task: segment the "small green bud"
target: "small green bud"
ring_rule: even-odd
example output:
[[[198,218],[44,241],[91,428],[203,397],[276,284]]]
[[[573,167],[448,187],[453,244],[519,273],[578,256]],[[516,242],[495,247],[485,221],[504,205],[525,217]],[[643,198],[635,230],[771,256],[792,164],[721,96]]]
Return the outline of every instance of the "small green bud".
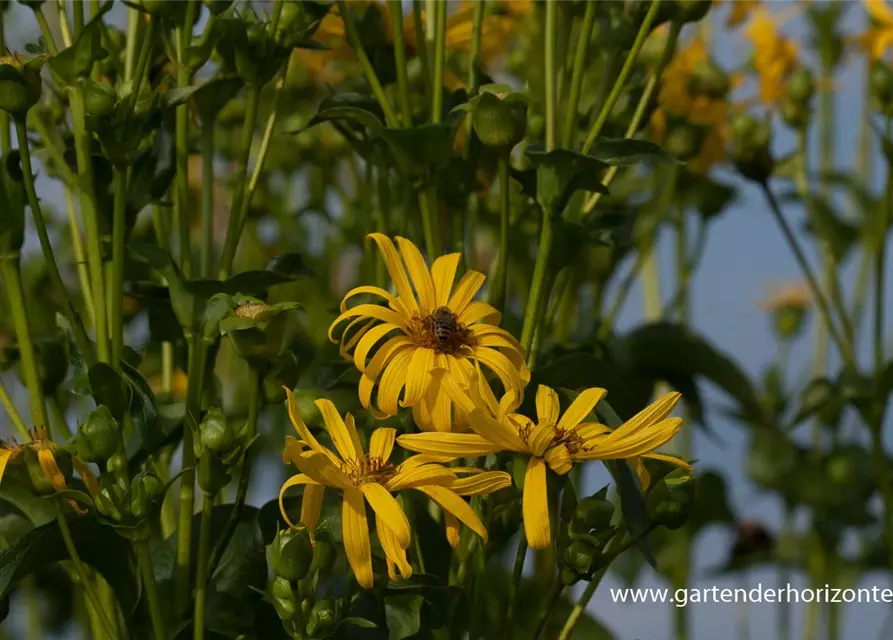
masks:
[[[665,149],[674,157],[682,161],[688,161],[695,157],[700,151],[704,136],[703,132],[700,128],[685,122],[676,122],[670,127],[664,142]]]
[[[811,109],[809,105],[788,99],[784,99],[780,107],[780,113],[783,121],[791,128],[798,131],[805,130],[809,123],[811,115]]]
[[[120,521],[122,517],[120,511],[110,497],[107,491],[103,491],[94,497],[94,501],[100,514],[113,521]]]
[[[160,494],[163,486],[159,479],[154,474],[143,472],[133,478],[130,489],[130,511],[132,516],[137,519],[142,519],[146,517],[150,514],[156,499]]]
[[[565,561],[569,567],[584,575],[589,572],[596,557],[600,555],[599,550],[590,542],[584,539],[580,539],[573,542],[565,551]]]
[[[236,437],[235,431],[230,425],[225,415],[222,410],[216,407],[213,407],[208,410],[199,426],[200,441],[202,446],[215,452],[219,453],[229,451],[233,447]]]
[[[311,545],[306,528],[297,531],[285,530],[279,531],[270,547],[270,562],[273,572],[277,575],[292,581],[296,581],[305,577],[310,569],[315,551]]]
[[[611,522],[614,511],[614,505],[607,500],[595,496],[591,496],[580,501],[574,513],[574,519],[584,525],[587,530],[601,531],[611,527]]]
[[[524,139],[527,127],[527,98],[519,93],[497,92],[482,90],[477,100],[473,104],[473,123],[474,131],[485,146],[507,152]]]
[[[113,87],[104,82],[98,82],[88,79],[82,81],[86,111],[89,115],[99,117],[106,117],[110,116],[115,112],[117,104],[117,95]]]
[[[711,60],[705,60],[696,65],[689,80],[688,88],[689,94],[693,97],[705,97],[715,100],[725,99],[731,88],[731,80],[728,74]]]
[[[40,72],[43,65],[43,58],[36,58],[27,62],[19,53],[8,56],[0,56],[0,110],[6,111],[14,118],[24,118],[30,109],[39,102],[42,91]]]
[[[219,455],[214,451],[206,449],[199,458],[198,467],[198,483],[200,488],[205,492],[213,496],[228,485],[230,481],[229,468],[221,459]]]
[[[336,550],[334,545],[327,534],[323,535],[317,535],[312,555],[312,559],[309,571],[311,573],[317,572],[322,576],[328,575],[334,565],[336,558]]]
[[[677,469],[666,476],[655,486],[651,490],[646,498],[646,510],[651,520],[672,530],[677,529],[685,524],[694,502],[695,494],[695,484],[691,473],[685,469]]]
[[[803,306],[789,305],[785,305],[780,307],[773,312],[773,320],[775,331],[779,338],[788,341],[793,339],[800,335],[805,324],[805,320],[807,313],[807,308]]]
[[[674,13],[673,18],[682,23],[698,22],[706,16],[711,7],[711,0],[675,0],[672,7]]]
[[[565,586],[570,586],[578,582],[581,578],[580,574],[573,570],[565,567],[561,569],[561,573],[560,575],[562,582]]]
[[[202,0],[202,2],[209,10],[212,15],[219,15],[228,9],[232,4],[232,0]]]
[[[883,113],[888,114],[893,106],[893,70],[889,65],[879,60],[874,62],[870,71],[868,83],[870,95],[875,108]]]
[[[804,65],[799,65],[788,74],[787,81],[787,96],[792,100],[804,104],[808,103],[813,97],[815,90],[815,83],[813,75],[810,69]]]
[[[307,635],[313,637],[317,636],[324,637],[334,628],[336,621],[336,617],[334,603],[331,599],[324,599],[315,603],[310,612],[306,628]]]
[[[75,441],[78,457],[88,462],[104,463],[116,453],[119,444],[118,425],[111,413],[105,405],[99,405],[94,411],[90,413],[85,422],[79,427]]]
[[[763,182],[770,177],[774,168],[774,159],[771,152],[772,133],[770,123],[763,121],[759,121],[747,114],[740,114],[731,122],[732,139],[729,152],[730,157],[735,163],[740,173],[745,177],[756,182]]]
[[[287,579],[280,577],[275,577],[271,585],[270,590],[274,606],[278,616],[282,620],[290,620],[294,618],[297,608],[295,591],[293,586]]]
[[[305,0],[299,1],[283,1],[279,22],[276,31],[276,40],[282,45],[290,48],[301,42],[310,38],[316,31],[329,9],[329,4],[321,2],[313,2]]]

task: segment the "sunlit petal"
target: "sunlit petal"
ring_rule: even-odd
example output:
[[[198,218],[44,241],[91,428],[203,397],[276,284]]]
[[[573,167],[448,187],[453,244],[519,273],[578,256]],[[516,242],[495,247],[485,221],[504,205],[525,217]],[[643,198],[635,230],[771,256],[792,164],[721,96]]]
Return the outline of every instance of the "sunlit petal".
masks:
[[[410,527],[409,522],[402,508],[388,490],[380,484],[373,482],[366,482],[360,486],[360,490],[375,512],[377,516],[384,520],[395,536],[396,540],[401,548],[407,548],[410,541]]]
[[[503,449],[500,444],[474,433],[450,433],[428,432],[429,433],[409,434],[402,435],[397,438],[398,444],[405,449],[422,453],[441,454],[456,457],[475,457],[497,452]]]
[[[500,471],[486,471],[467,477],[458,478],[449,488],[459,496],[486,495],[507,487],[511,485],[511,477],[508,473]]]
[[[396,434],[396,430],[392,428],[377,428],[370,437],[369,452],[370,457],[378,458],[383,461],[389,461],[395,440]]]
[[[436,258],[431,269],[431,274],[434,286],[436,298],[436,306],[444,306],[448,304],[450,295],[461,256],[459,253],[453,253]]]
[[[388,323],[384,323],[368,330],[359,341],[354,352],[353,360],[357,368],[361,372],[365,372],[369,353],[377,342],[389,333],[397,329],[395,326]]]
[[[380,233],[373,233],[366,236],[376,242],[386,267],[397,291],[398,296],[403,300],[409,311],[418,311],[418,306],[401,260],[390,238]]]
[[[383,550],[390,563],[394,564],[400,572],[401,577],[406,579],[412,576],[412,566],[408,563],[405,549],[400,547],[395,535],[385,520],[384,520],[376,513],[376,524],[377,534]],[[396,578],[392,574],[391,579]]]
[[[418,248],[411,241],[397,236],[396,241],[410,277],[411,282],[414,286],[418,296],[421,315],[427,315],[434,311],[436,303],[435,287],[426,263]]]
[[[296,474],[287,479],[280,489],[278,500],[280,511],[283,518],[290,528],[295,529],[299,527],[291,522],[284,506],[284,494],[291,487],[303,485],[313,485],[320,486],[312,479],[304,474]],[[303,518],[303,504],[302,506],[302,520]]]
[[[565,430],[574,428],[584,419],[589,415],[596,405],[606,395],[606,390],[599,388],[590,388],[581,392],[574,400],[558,422],[558,427]]]
[[[522,503],[523,521],[528,544],[532,549],[544,549],[549,547],[551,543],[550,521],[546,477],[546,464],[542,458],[530,457],[525,476]]]
[[[418,489],[425,493],[441,507],[445,511],[452,514],[460,521],[471,529],[476,533],[486,542],[488,538],[486,529],[475,512],[468,503],[451,490],[444,487],[436,486],[423,486]]]
[[[344,493],[342,505],[342,527],[343,541],[347,558],[359,585],[366,589],[372,588],[374,582],[372,566],[371,550],[364,498],[362,492],[357,489],[346,489]]]
[[[331,400],[325,398],[315,399],[315,404],[319,410],[331,439],[342,459],[346,461],[356,460],[364,454],[355,429],[349,430],[334,404]]]
[[[536,399],[536,408],[538,421],[541,423],[547,423],[553,425],[557,424],[560,411],[560,406],[557,393],[552,389],[544,385],[539,385],[537,390]]]
[[[401,406],[408,407],[413,405],[420,401],[428,387],[431,379],[430,372],[434,365],[435,357],[435,353],[433,349],[421,348],[417,348],[413,353],[406,376],[406,387],[403,400]]]
[[[410,362],[415,350],[411,349],[398,352],[392,359],[382,375],[377,396],[377,403],[379,410],[388,415],[395,415],[399,409],[398,403],[401,391],[406,381]]]
[[[448,303],[448,307],[459,317],[459,321],[466,325],[470,323],[465,321],[463,313],[471,302],[482,286],[486,278],[482,273],[470,270],[463,275],[452,294]]]

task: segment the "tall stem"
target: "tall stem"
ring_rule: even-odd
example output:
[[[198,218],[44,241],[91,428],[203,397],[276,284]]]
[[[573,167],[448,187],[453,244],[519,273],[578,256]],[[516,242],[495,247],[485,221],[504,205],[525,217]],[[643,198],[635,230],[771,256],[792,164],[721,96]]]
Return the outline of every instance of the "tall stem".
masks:
[[[41,8],[38,6],[33,8],[34,14],[43,37],[47,46],[47,50],[52,54],[57,53],[57,45],[52,31]]]
[[[92,287],[90,283],[87,261],[76,213],[72,188],[67,185],[64,188],[64,197],[68,219],[72,246],[75,259],[82,300],[91,324],[95,327],[95,310],[93,304]]]
[[[509,163],[509,154],[505,153],[499,159],[500,205],[500,227],[498,263],[495,272],[494,284],[489,295],[489,302],[503,314],[506,306],[508,275],[508,242],[510,215]]]
[[[112,361],[115,367],[119,366],[123,348],[123,328],[125,237],[125,215],[127,180],[127,169],[123,167],[116,167],[114,171],[113,245],[112,270],[111,287],[109,292],[111,304],[111,325]]]
[[[0,111],[0,151],[4,155],[10,150],[11,146],[10,123],[10,115],[5,111]],[[0,55],[5,55],[7,50],[6,46],[5,31],[5,12],[0,11]]]
[[[207,582],[209,577],[208,570],[210,547],[211,525],[214,496],[207,492],[203,492],[203,497],[199,541],[198,558],[193,623],[193,640],[203,640],[205,628],[205,609]]]
[[[214,242],[214,168],[213,164],[214,156],[214,134],[215,122],[212,118],[202,124],[202,184],[201,207],[201,219],[202,233],[200,255],[200,271],[203,278],[211,278],[212,264],[212,254]]]
[[[484,14],[486,7],[486,2],[483,1],[475,3],[472,21],[472,38],[466,83],[467,87],[468,95],[474,94],[477,89],[477,70],[480,54],[482,38]],[[466,116],[464,126],[467,134],[466,143],[463,150],[463,157],[467,158],[471,147],[473,114],[469,112]]]
[[[3,406],[18,435],[22,442],[29,442],[31,438],[27,428],[13,402],[5,385],[0,381],[0,402]]]
[[[128,26],[125,50],[125,81],[130,81],[133,77],[136,57],[137,45],[139,41],[138,33],[139,34],[141,19],[141,13],[138,9],[131,7],[128,10]]]
[[[413,22],[416,38],[416,48],[421,68],[421,75],[423,79],[424,91],[427,104],[430,104],[431,96],[431,80],[429,59],[425,37],[425,28],[422,21],[422,7],[421,0],[413,0],[412,4],[413,8],[412,12]]]
[[[581,150],[585,154],[590,151],[616,103],[631,73],[637,57],[650,31],[660,5],[660,0],[653,0],[640,27],[636,37],[611,91],[588,135]]]
[[[155,640],[165,640],[166,634],[163,615],[152,563],[148,540],[134,540],[133,545],[136,553],[141,574],[146,593]]]
[[[189,277],[192,272],[192,256],[190,236],[190,224],[189,161],[189,105],[185,102],[176,107],[175,122],[175,153],[176,175],[175,204],[180,236],[180,267],[185,276]],[[178,30],[178,44],[177,85],[182,88],[190,84],[191,74],[185,63],[185,53],[191,42],[193,25],[198,5],[197,0],[187,0],[184,22]]]
[[[38,429],[49,429],[49,423],[46,411],[35,349],[30,330],[26,299],[22,282],[18,255],[0,256],[0,275],[2,275],[9,302],[9,308],[16,334],[25,385],[28,393],[32,424]]]
[[[570,92],[566,109],[561,138],[561,145],[565,148],[571,148],[575,126],[577,120],[579,103],[587,60],[587,56],[595,15],[597,2],[588,2],[585,6],[583,20],[577,41],[571,79]]]
[[[436,186],[429,185],[418,192],[419,204],[419,208],[421,213],[424,238],[429,261],[432,261],[440,255],[442,245],[440,235],[440,231],[437,219],[438,199]]]
[[[537,254],[531,287],[526,306],[522,330],[521,344],[526,353],[530,351],[536,330],[537,320],[540,314],[540,309],[544,306],[549,293],[546,289],[545,285],[552,246],[552,211],[543,210],[541,228]]]
[[[76,345],[88,362],[92,362],[94,358],[85,330],[78,314],[72,304],[64,285],[50,240],[45,220],[35,187],[35,181],[31,166],[31,157],[25,122],[22,120],[15,123],[21,159],[23,178],[28,201],[44,258],[46,261],[48,274],[53,287],[62,304],[65,317],[71,327]]]
[[[545,33],[545,50],[544,54],[545,66],[545,137],[546,151],[552,151],[556,146],[556,66],[555,61],[557,21],[557,0],[546,0]]]
[[[548,625],[551,612],[564,589],[564,583],[557,577],[553,579],[549,592],[545,597],[540,613],[539,619],[533,636],[534,640],[538,640],[543,634]]]
[[[401,0],[388,0],[390,12],[395,60],[395,68],[400,106],[402,114],[402,122],[404,127],[412,127],[412,112],[407,71],[406,48],[404,38],[402,4]]]
[[[438,123],[442,122],[443,102],[443,80],[446,51],[446,16],[447,2],[436,2],[434,18],[434,32],[435,36],[434,47],[434,64],[432,82],[432,100],[431,123]]]
[[[528,544],[524,531],[519,531],[519,539],[512,574],[512,582],[510,583],[508,595],[508,602],[503,631],[508,637],[512,637],[515,612],[520,582],[523,574],[523,568],[528,548]]]
[[[605,570],[601,570],[590,580],[581,596],[571,611],[566,622],[559,635],[557,640],[568,640],[579,619],[584,612],[600,583],[605,573]]]

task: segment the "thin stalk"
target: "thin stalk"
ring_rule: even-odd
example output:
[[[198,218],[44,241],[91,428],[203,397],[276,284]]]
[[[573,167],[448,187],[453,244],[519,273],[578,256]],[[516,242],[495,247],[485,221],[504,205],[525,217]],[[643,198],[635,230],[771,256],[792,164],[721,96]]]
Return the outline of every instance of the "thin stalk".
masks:
[[[125,215],[127,184],[127,169],[122,167],[116,167],[114,173],[113,243],[112,256],[112,275],[109,293],[111,304],[111,323],[112,363],[118,368],[123,349],[123,326],[125,239]]]
[[[284,65],[279,74],[275,87],[272,107],[268,117],[256,160],[248,185],[248,191],[242,203],[242,210],[240,216],[240,222],[244,225],[247,209],[257,188],[260,176],[264,167],[269,148],[278,118],[281,99],[289,64],[289,58]]]
[[[36,575],[27,575],[23,580],[22,586],[26,600],[26,627],[28,640],[42,640],[43,636],[42,629],[42,615],[40,609],[40,595]]]
[[[73,26],[74,28],[73,35],[76,39],[80,35],[83,30],[85,24],[84,7],[84,3],[80,2],[72,3]]]
[[[576,45],[568,102],[566,109],[561,138],[561,145],[565,148],[571,148],[578,112],[579,103],[586,66],[588,49],[595,16],[597,2],[588,2],[585,6],[583,20]]]
[[[413,0],[413,21],[416,38],[416,48],[420,63],[426,104],[431,104],[431,81],[429,60],[427,48],[425,40],[425,29],[422,20],[422,9],[421,0]]]
[[[0,379],[0,402],[3,406],[18,435],[22,442],[29,442],[31,438],[27,428],[14,404],[8,391]]]
[[[660,5],[660,0],[654,0],[651,4],[642,23],[631,48],[611,91],[588,135],[582,148],[582,153],[586,154],[590,151],[616,103],[631,73],[636,59],[650,31]]]
[[[163,615],[152,563],[148,540],[138,540],[133,542],[141,574],[146,593],[155,640],[165,640],[166,635]]]
[[[505,153],[499,159],[500,207],[500,223],[499,250],[497,266],[495,272],[494,285],[489,294],[489,303],[504,314],[506,304],[508,277],[508,244],[510,212],[509,165],[509,154]]]
[[[523,568],[528,549],[528,544],[524,531],[519,531],[519,537],[513,569],[512,576],[512,582],[510,583],[508,595],[508,604],[505,616],[505,623],[502,631],[510,637],[513,635],[513,627],[519,589],[520,583],[523,573]]]
[[[18,255],[0,256],[0,275],[2,275],[9,302],[9,308],[16,334],[22,366],[24,381],[28,392],[31,420],[36,429],[49,429],[49,423],[45,405],[39,372],[35,347],[32,339],[24,290],[22,282]]]
[[[429,261],[432,261],[440,255],[442,246],[439,227],[437,220],[437,207],[438,203],[437,194],[437,190],[435,186],[429,186],[418,192],[418,199],[422,222],[424,238]]]
[[[407,71],[406,48],[404,38],[402,4],[402,0],[388,0],[390,12],[395,60],[395,68],[398,91],[398,97],[402,114],[402,121],[404,127],[412,127],[412,112]]]
[[[893,163],[888,162],[885,192],[885,201],[880,208],[881,213],[876,234],[877,241],[874,264],[874,302],[873,351],[875,368],[877,372],[881,372],[885,358],[883,339],[884,340],[885,283],[886,239],[893,206]],[[887,128],[889,133],[892,121],[888,121]]]
[[[56,42],[53,33],[40,6],[33,8],[34,14],[39,26],[42,35],[45,41],[49,53],[54,54],[58,51]]]
[[[134,107],[138,99],[142,84],[144,80],[149,64],[154,42],[158,32],[160,20],[154,17],[150,17],[140,50],[134,74],[132,91],[125,99],[124,105],[126,117],[133,112]]]
[[[193,622],[193,640],[203,640],[205,628],[205,608],[210,548],[211,525],[214,496],[207,492],[203,492],[203,497],[199,541]]]
[[[480,54],[483,26],[484,15],[486,7],[486,1],[481,1],[474,4],[474,11],[472,21],[472,38],[467,77],[466,83],[467,87],[468,95],[474,94],[477,89],[477,70]],[[464,126],[467,133],[466,143],[463,150],[463,157],[467,158],[470,150],[472,134],[472,127],[473,113],[467,113],[465,119]]]
[[[556,139],[556,66],[555,61],[557,26],[557,0],[547,0],[545,10],[545,50],[544,54],[545,64],[545,136],[546,152],[555,149]]]
[[[559,635],[557,640],[568,640],[579,619],[584,612],[605,574],[605,569],[599,571],[587,585],[585,589],[571,611]]]
[[[431,122],[436,124],[442,122],[443,108],[443,81],[446,51],[446,15],[447,3],[442,1],[436,3],[434,19],[434,63],[432,83],[432,101]]]
[[[375,224],[377,233],[387,234],[388,226],[388,213],[391,208],[391,192],[389,178],[389,170],[385,167],[379,167],[377,171],[378,201],[378,205],[376,209]],[[375,281],[377,286],[382,287],[386,287],[386,276],[385,263],[381,257],[376,257],[374,263]]]
[[[557,577],[553,579],[549,592],[545,598],[543,607],[541,609],[538,622],[536,626],[536,630],[533,636],[534,640],[538,640],[543,634],[548,625],[551,612],[564,589],[564,583]]]
[[[856,365],[851,346],[841,336],[834,322],[831,306],[825,297],[800,245],[789,224],[783,215],[776,199],[768,184],[764,182],[761,186],[771,210],[785,237],[798,263],[806,278],[823,316],[823,320],[827,323],[830,336],[847,364],[855,371]]]
[[[638,252],[634,263],[627,275],[617,288],[617,294],[611,307],[607,314],[603,318],[597,335],[599,339],[603,339],[607,337],[613,327],[635,281],[641,272],[644,262],[644,257],[642,253]]]
[[[200,253],[200,271],[203,278],[212,278],[212,253],[214,242],[214,222],[213,218],[214,208],[214,134],[215,122],[211,118],[207,122],[203,122],[201,131],[202,143],[202,183],[201,206],[201,219],[202,233]]]
[[[624,137],[629,138],[635,135],[641,125],[652,97],[657,88],[662,74],[671,59],[683,25],[675,20],[671,25],[668,37],[658,65],[654,72],[650,77],[640,98]],[[581,213],[585,215],[593,210],[602,197],[602,193],[595,193],[586,201]],[[617,166],[610,166],[601,182],[606,186],[610,184],[619,170]]]
[[[35,187],[35,180],[31,165],[31,157],[25,122],[23,120],[15,123],[20,152],[23,177],[28,201],[44,258],[46,261],[48,274],[53,287],[63,306],[63,312],[71,328],[75,342],[79,350],[84,356],[88,363],[92,363],[94,357],[85,330],[78,314],[75,309],[65,288],[53,250],[50,240],[45,220]]]
[[[189,277],[192,272],[192,254],[190,236],[191,211],[189,185],[189,105],[185,102],[176,107],[175,118],[175,160],[176,170],[175,193],[175,211],[179,226],[180,266],[185,276]],[[185,53],[191,42],[193,25],[198,5],[197,0],[188,0],[183,24],[178,28],[177,49],[177,85],[182,88],[188,86],[191,80],[191,74],[185,63]]]
[[[105,633],[111,638],[117,638],[116,627],[108,617],[106,612],[93,588],[93,583],[88,576],[87,571],[81,560],[72,537],[70,529],[61,508],[57,502],[56,507],[56,518],[63,541],[72,563],[86,595]]]
[[[128,24],[125,53],[125,81],[129,81],[133,78],[136,56],[136,51],[137,43],[139,39],[138,34],[140,29],[141,17],[140,11],[136,8],[130,7],[128,10]]]
[[[63,46],[67,48],[72,45],[72,33],[69,24],[67,12],[64,0],[56,0],[56,6],[59,28],[62,38]]]
[[[338,0],[340,11],[344,24],[348,41],[354,49],[367,80],[381,108],[388,126],[395,128],[399,127],[399,121],[388,99],[373,67],[361,43],[352,14],[347,8],[347,4],[342,0]]]
[[[11,149],[10,120],[10,115],[5,111],[0,111],[0,152],[5,155]],[[5,55],[7,51],[5,35],[5,12],[0,11],[0,55]]]
[[[239,218],[247,186],[247,174],[251,148],[260,100],[261,86],[252,87],[248,100],[241,134],[237,170],[237,185],[231,207],[218,276],[221,281],[229,278],[235,257],[241,220]]]
[[[545,300],[549,297],[545,285],[552,246],[552,212],[543,210],[542,215],[542,221],[536,261],[534,267],[533,277],[530,292],[525,310],[522,332],[521,344],[526,353],[530,350],[536,330],[537,320],[540,308],[545,305]]]
[[[70,231],[71,239],[82,297],[91,325],[95,326],[95,313],[86,255],[77,220],[72,190],[67,184],[64,188],[64,196]]]

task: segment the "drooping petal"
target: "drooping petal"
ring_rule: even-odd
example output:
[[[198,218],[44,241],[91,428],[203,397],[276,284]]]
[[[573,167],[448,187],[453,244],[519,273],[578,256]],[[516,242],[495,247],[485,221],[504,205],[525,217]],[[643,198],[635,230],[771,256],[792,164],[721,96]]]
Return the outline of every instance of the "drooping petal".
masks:
[[[501,451],[500,445],[480,435],[471,433],[447,433],[429,432],[425,433],[400,435],[397,439],[398,444],[405,449],[422,453],[442,454],[457,457],[475,457]]]
[[[658,460],[672,464],[687,470],[692,470],[692,465],[684,460],[675,456],[657,453],[649,453],[642,456],[651,459]]]
[[[384,484],[389,491],[397,492],[408,489],[418,488],[422,486],[450,486],[456,479],[455,473],[439,464],[423,464],[405,468],[402,464],[395,474]]]
[[[321,511],[325,490],[324,485],[312,484],[308,484],[305,488],[302,500],[301,515],[301,522],[307,529],[311,543],[315,545],[315,533]]]
[[[418,311],[418,306],[401,260],[390,238],[382,234],[372,233],[367,236],[377,244],[383,260],[398,294],[407,306],[410,312]]]
[[[458,548],[460,541],[460,523],[458,519],[450,513],[444,513],[444,520],[447,540],[451,547],[455,549]]]
[[[581,460],[630,458],[650,453],[673,438],[682,426],[682,420],[678,418],[670,418],[648,427],[635,430],[626,430],[618,435],[621,427],[607,435],[599,436],[587,441],[584,449],[575,454],[575,458]]]
[[[561,444],[551,448],[545,453],[544,458],[549,467],[558,475],[565,475],[572,469],[573,463],[569,450],[565,444]]]
[[[66,485],[64,476],[58,466],[53,455],[52,451],[46,448],[41,448],[37,451],[38,457],[38,462],[43,472],[46,479],[53,487],[57,491],[61,491],[65,489]]]
[[[497,350],[485,347],[476,347],[474,350],[474,358],[494,372],[500,379],[505,390],[513,389],[520,392],[523,388],[525,384],[520,374],[519,370],[515,368],[507,357]]]
[[[406,376],[406,388],[401,406],[410,407],[420,401],[428,387],[431,379],[430,372],[434,366],[435,354],[433,349],[419,347],[413,353]]]
[[[522,509],[525,532],[529,546],[534,549],[544,549],[549,547],[551,543],[550,521],[546,477],[546,464],[542,458],[530,457],[528,463],[525,478],[522,501]]]
[[[327,450],[316,439],[307,427],[302,418],[298,409],[296,397],[289,388],[284,387],[286,392],[289,418],[295,430],[303,441],[311,448],[316,451],[322,451]]]
[[[458,478],[449,488],[459,496],[484,495],[489,494],[507,487],[511,485],[511,477],[508,473],[500,471],[486,471],[466,477]]]
[[[453,253],[438,257],[434,262],[431,269],[431,274],[434,285],[436,300],[436,306],[447,306],[461,255],[458,253]]]
[[[406,579],[412,576],[412,566],[408,563],[405,549],[401,548],[393,532],[384,520],[376,513],[376,524],[377,534],[383,550],[389,562],[389,573],[391,564],[395,565],[400,572],[401,577]],[[393,580],[397,577],[391,574],[389,577]]]
[[[472,412],[475,408],[475,404],[467,392],[458,383],[455,377],[450,374],[447,370],[439,368],[431,369],[432,384],[442,389],[447,394],[451,401],[457,405],[465,412]]]
[[[559,429],[571,429],[577,427],[578,424],[589,415],[598,402],[605,396],[607,390],[600,388],[590,388],[583,391],[578,395],[567,409],[558,422]]]
[[[334,460],[334,454],[328,455],[313,451],[307,451],[293,458],[293,462],[298,469],[318,483],[338,488],[344,488],[352,486],[352,482],[342,471],[339,463]]]
[[[560,406],[557,393],[552,389],[544,385],[539,385],[537,390],[536,399],[536,407],[538,422],[543,423],[547,423],[553,425],[557,424],[560,411]]]
[[[283,484],[280,489],[278,500],[280,511],[283,518],[289,527],[293,529],[298,529],[297,525],[293,524],[289,518],[284,505],[284,495],[287,490],[292,487],[302,485],[312,485],[316,484],[314,480],[304,474],[296,474],[287,479]],[[304,508],[302,502],[302,521]],[[305,501],[306,499],[306,488],[305,490]]]
[[[469,423],[471,428],[475,433],[499,446],[501,450],[523,453],[529,451],[528,445],[521,437],[518,430],[514,428],[508,420],[499,420],[478,409],[469,413]]]
[[[392,452],[396,434],[396,430],[392,428],[377,428],[370,437],[369,452],[370,457],[378,458],[383,461],[389,460]]]
[[[360,490],[352,488],[344,490],[342,506],[342,527],[343,541],[347,558],[359,585],[366,589],[372,588],[374,582],[369,534],[364,497]]]
[[[417,488],[425,493],[441,507],[445,511],[450,513],[476,533],[486,542],[488,538],[487,532],[485,527],[469,504],[448,488],[437,486],[422,486]]]
[[[430,273],[421,252],[411,241],[398,236],[396,240],[402,257],[408,271],[411,282],[414,286],[418,296],[420,312],[424,317],[434,311],[436,303],[435,287]]]
[[[614,433],[624,430],[636,430],[648,424],[653,424],[662,420],[673,410],[681,398],[681,394],[677,392],[671,392],[666,394],[638,413],[632,418],[616,429]]]
[[[406,382],[409,365],[415,349],[399,351],[392,359],[382,375],[377,394],[377,405],[380,411],[389,415],[395,415],[399,409],[398,405],[400,394]]]
[[[482,286],[486,278],[482,273],[476,271],[470,270],[463,275],[452,294],[450,298],[447,306],[459,317],[459,321],[467,326],[469,323],[462,319],[463,313],[471,302]]]
[[[373,388],[377,379],[393,357],[403,351],[409,351],[415,349],[414,343],[408,337],[400,336],[388,340],[385,344],[381,346],[373,357],[360,380],[358,391],[361,403],[364,408],[369,408],[371,403],[371,396]]]
[[[390,324],[396,327],[405,333],[408,333],[408,325],[406,319],[400,314],[389,308],[377,305],[367,304],[360,304],[341,313],[330,326],[328,334],[330,341],[335,342],[339,342],[334,336],[334,329],[345,320],[351,318],[373,318]]]
[[[1,482],[7,465],[12,455],[12,450],[6,448],[0,447],[0,482]]]
[[[354,361],[355,365],[360,372],[365,372],[369,353],[376,343],[393,330],[397,330],[395,326],[388,323],[385,323],[372,328],[360,339],[354,352]]]
[[[401,548],[407,548],[410,542],[410,524],[402,508],[388,490],[380,484],[373,482],[366,482],[359,487],[378,517],[382,518],[394,534],[397,541]]]
[[[331,439],[342,459],[346,461],[353,461],[362,456],[363,452],[355,429],[351,431],[346,427],[345,423],[331,399],[319,398],[314,402],[321,414],[325,425]]]
[[[392,302],[395,298],[391,293],[379,287],[364,285],[352,289],[346,294],[342,300],[339,311],[344,313],[348,308],[347,301],[356,295],[369,294],[381,297],[388,303]]]

